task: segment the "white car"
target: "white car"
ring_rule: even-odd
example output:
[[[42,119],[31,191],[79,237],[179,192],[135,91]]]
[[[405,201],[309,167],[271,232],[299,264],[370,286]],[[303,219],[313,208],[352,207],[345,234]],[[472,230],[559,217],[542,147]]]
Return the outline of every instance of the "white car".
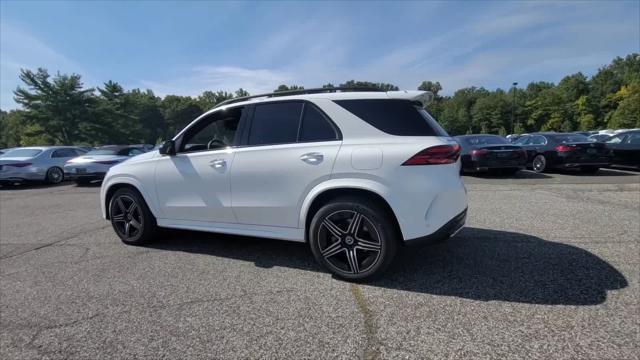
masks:
[[[80,185],[100,180],[105,176],[109,168],[130,158],[146,152],[145,148],[137,145],[107,145],[90,151],[83,155],[69,160],[64,165],[65,178],[73,181]]]
[[[344,89],[313,89],[293,93],[260,95],[230,100],[203,114],[158,150],[143,154],[110,168],[101,187],[102,216],[110,220],[118,236],[127,244],[140,244],[152,240],[157,227],[205,231],[308,242],[317,261],[338,277],[354,280],[366,279],[383,272],[392,261],[398,247],[449,238],[464,225],[467,209],[466,190],[460,178],[460,147],[423,108],[433,94],[420,91],[348,91]]]
[[[44,181],[51,184],[58,184],[65,180],[63,169],[65,162],[80,155],[83,155],[86,151],[80,148],[72,146],[36,146],[34,147],[21,147],[11,149],[0,157],[0,183],[14,183],[30,181]]]

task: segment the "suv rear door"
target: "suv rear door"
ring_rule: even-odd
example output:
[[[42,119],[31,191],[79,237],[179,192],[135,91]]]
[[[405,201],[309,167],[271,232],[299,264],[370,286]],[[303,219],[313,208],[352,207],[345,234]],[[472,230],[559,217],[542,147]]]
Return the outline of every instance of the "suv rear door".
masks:
[[[236,149],[231,175],[232,206],[239,223],[256,225],[290,227],[295,228],[299,227],[299,211],[305,196],[316,184],[329,179],[335,158],[341,143],[340,131],[323,112],[314,104],[304,101],[281,101],[254,105],[252,109],[252,114],[243,135],[242,145]]]

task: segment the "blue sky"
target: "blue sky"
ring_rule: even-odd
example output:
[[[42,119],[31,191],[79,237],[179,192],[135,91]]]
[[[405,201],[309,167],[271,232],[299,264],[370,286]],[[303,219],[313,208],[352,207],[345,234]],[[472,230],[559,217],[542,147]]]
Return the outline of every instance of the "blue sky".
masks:
[[[0,108],[16,108],[12,92],[19,83],[19,68],[47,68],[50,72],[79,73],[88,86],[99,86],[107,80],[117,81],[127,88],[149,88],[158,94],[198,95],[205,90],[234,90],[241,86],[253,93],[270,91],[282,83],[316,87],[328,82],[337,83],[350,79],[387,82],[412,90],[423,80],[440,81],[447,95],[464,86],[507,87],[515,80],[522,84],[540,80],[557,82],[565,75],[581,71],[589,76],[616,57],[640,51],[640,1],[496,2],[465,1],[449,2],[225,2],[115,1],[102,2],[6,1],[0,2]]]

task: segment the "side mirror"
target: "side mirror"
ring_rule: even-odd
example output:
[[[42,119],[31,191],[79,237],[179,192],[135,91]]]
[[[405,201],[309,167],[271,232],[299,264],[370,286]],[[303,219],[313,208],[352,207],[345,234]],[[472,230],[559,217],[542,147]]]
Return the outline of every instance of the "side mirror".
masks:
[[[175,147],[175,142],[172,140],[166,140],[159,149],[159,153],[163,155],[174,155],[176,154]]]

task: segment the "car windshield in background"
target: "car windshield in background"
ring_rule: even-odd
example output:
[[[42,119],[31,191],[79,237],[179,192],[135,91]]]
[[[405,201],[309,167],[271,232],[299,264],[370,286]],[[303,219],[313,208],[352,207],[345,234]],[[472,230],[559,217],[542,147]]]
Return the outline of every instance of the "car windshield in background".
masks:
[[[475,137],[467,137],[463,138],[466,143],[473,146],[492,145],[511,144],[507,140],[501,137],[497,136],[479,136]]]
[[[573,134],[569,135],[556,135],[552,137],[558,142],[563,143],[571,143],[586,142],[590,142],[590,141],[586,136],[578,134]]]
[[[2,155],[4,157],[34,157],[42,153],[42,150],[38,149],[15,149],[7,152]]]
[[[108,149],[98,149],[87,152],[85,155],[118,155],[118,153],[123,149],[115,148],[112,148]]]
[[[448,136],[446,132],[425,110],[418,107],[411,101],[403,100],[377,99],[360,99],[356,100],[339,100],[333,101],[337,104],[369,124],[388,134],[400,136]]]

